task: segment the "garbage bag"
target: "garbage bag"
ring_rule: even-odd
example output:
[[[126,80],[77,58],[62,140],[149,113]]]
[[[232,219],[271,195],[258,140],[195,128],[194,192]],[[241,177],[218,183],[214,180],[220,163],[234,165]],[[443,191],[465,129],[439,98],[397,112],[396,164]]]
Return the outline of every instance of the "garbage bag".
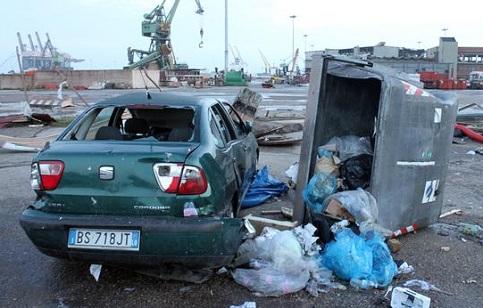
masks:
[[[373,283],[378,286],[384,287],[390,284],[397,272],[397,266],[392,257],[382,235],[377,230],[372,230],[361,234],[361,236],[356,235],[350,228],[343,228],[335,234],[335,239],[327,244],[321,255],[321,258],[324,265],[335,273],[339,277],[346,280],[357,279],[364,279]]]
[[[256,206],[261,204],[273,197],[282,195],[288,191],[288,186],[283,182],[276,179],[269,175],[268,168],[269,167],[265,166],[260,170],[259,170],[251,184],[248,191],[243,200],[241,206],[242,208],[246,208]]]
[[[366,245],[371,248],[373,257],[373,266],[371,278],[369,279],[381,286],[386,286],[391,283],[394,277],[398,272],[398,267],[393,259],[389,249],[387,245],[384,241],[383,236],[379,232],[373,231],[369,231],[363,234],[363,236],[366,240]]]
[[[298,291],[304,289],[310,277],[310,260],[305,257],[301,246],[295,234],[290,230],[276,232],[271,238],[260,236],[252,240],[248,240],[240,246],[235,260],[248,260],[244,255],[257,258],[250,260],[250,268],[235,268],[232,275],[236,282],[246,287],[250,290],[265,296],[277,296]]]
[[[350,189],[362,188],[366,188],[370,186],[372,167],[373,156],[368,154],[362,154],[350,158],[342,162],[340,168],[340,174],[343,180],[343,183]]]
[[[371,193],[358,187],[357,189],[338,192],[327,197],[323,203],[323,209],[326,208],[332,198],[336,199],[355,219],[362,232],[368,229],[372,229],[377,220],[378,212],[377,202]]]
[[[309,269],[303,268],[299,268],[298,271],[294,271],[290,273],[286,273],[275,270],[273,263],[267,263],[265,266],[259,269],[250,269],[238,268],[234,270],[233,275],[234,280],[251,291],[263,296],[278,296],[299,291],[304,289],[310,277]]]
[[[353,135],[349,135],[345,136],[337,137],[332,137],[325,145],[335,144],[337,152],[338,150],[340,160],[344,161],[352,157],[362,154],[368,154],[372,155],[373,151],[370,139],[369,137],[360,137]]]
[[[316,173],[310,180],[303,192],[304,201],[307,203],[308,207],[312,209],[316,212],[321,212],[324,208],[323,204],[326,197],[334,193],[337,189],[337,179],[333,174],[320,173]]]
[[[373,257],[370,247],[366,245],[364,239],[356,235],[350,228],[344,228],[335,234],[335,240],[327,243],[322,253],[322,262],[324,266],[333,271],[335,275],[343,279],[348,280],[352,278],[366,278],[370,276],[372,272],[373,262]]]

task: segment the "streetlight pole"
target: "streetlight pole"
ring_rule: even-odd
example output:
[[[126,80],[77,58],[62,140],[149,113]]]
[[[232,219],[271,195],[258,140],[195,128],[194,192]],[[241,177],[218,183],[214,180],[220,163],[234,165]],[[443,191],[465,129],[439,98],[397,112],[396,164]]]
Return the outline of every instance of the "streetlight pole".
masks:
[[[307,44],[307,36],[309,35],[305,34],[304,35],[304,53],[308,52],[307,51],[306,46],[307,46],[306,42]]]
[[[225,0],[225,49],[224,54],[225,58],[224,65],[224,82],[226,81],[226,77],[228,70],[228,2],[229,1]]]
[[[292,19],[292,59],[293,59],[295,55],[294,52],[294,20],[296,17],[296,15],[290,15],[292,16],[288,16]]]

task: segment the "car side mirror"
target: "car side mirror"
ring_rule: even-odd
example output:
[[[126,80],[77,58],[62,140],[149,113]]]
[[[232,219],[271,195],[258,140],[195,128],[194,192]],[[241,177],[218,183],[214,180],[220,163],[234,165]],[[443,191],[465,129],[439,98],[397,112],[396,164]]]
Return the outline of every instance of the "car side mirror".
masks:
[[[248,133],[251,132],[252,132],[253,126],[251,122],[249,121],[245,121],[245,126]]]

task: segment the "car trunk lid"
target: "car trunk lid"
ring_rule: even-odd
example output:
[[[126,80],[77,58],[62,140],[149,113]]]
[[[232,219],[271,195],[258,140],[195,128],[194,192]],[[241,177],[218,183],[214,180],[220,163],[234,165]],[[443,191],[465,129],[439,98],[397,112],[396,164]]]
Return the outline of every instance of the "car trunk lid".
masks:
[[[63,173],[57,187],[52,190],[38,191],[39,197],[35,203],[35,207],[41,207],[44,211],[85,214],[144,215],[167,215],[178,216],[182,215],[186,197],[179,197],[175,192],[169,193],[162,190],[156,178],[154,166],[161,163],[183,165],[187,157],[198,145],[197,143],[162,143],[136,141],[135,145],[122,141],[104,142],[100,143],[72,141],[61,141],[53,143],[51,147],[38,155],[35,161],[62,161],[64,165]]]

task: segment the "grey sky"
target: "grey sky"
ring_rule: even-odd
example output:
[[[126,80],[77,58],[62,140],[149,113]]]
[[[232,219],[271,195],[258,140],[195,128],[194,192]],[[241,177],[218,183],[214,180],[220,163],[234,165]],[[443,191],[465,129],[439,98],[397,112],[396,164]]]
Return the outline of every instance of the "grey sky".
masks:
[[[429,48],[438,45],[440,35],[454,36],[460,46],[471,47],[483,46],[483,24],[479,16],[483,9],[483,2],[475,1],[470,5],[457,2],[427,1],[412,0],[400,1],[376,0],[372,1],[262,0],[228,0],[229,44],[238,50],[243,61],[247,63],[249,72],[254,73],[262,72],[264,65],[259,49],[272,64],[277,65],[284,60],[289,60],[292,52],[292,21],[294,26],[295,48],[299,48],[301,56],[299,62],[302,68],[304,50],[322,50],[326,48],[349,48],[355,46],[369,46],[384,41],[386,45],[413,48]],[[47,41],[44,33],[48,32],[54,46],[75,58],[86,59],[81,63],[74,63],[74,69],[119,69],[127,64],[127,47],[148,50],[150,39],[141,36],[141,23],[144,15],[163,1],[145,0],[52,0],[48,1],[22,0],[3,7],[0,13],[0,73],[18,69],[15,49],[18,44],[17,32],[21,33],[24,44],[29,45],[28,34],[32,35],[36,45],[35,30],[40,34],[42,42]],[[212,71],[214,67],[223,68],[225,47],[224,0],[200,0],[205,12],[202,18],[195,13],[196,5],[194,0],[181,0],[172,25],[172,46],[178,63],[186,63],[192,68],[200,68]],[[198,48],[201,26],[204,31],[204,48]],[[171,8],[173,0],[166,0],[166,11]],[[229,63],[233,62],[233,55],[229,51]]]

